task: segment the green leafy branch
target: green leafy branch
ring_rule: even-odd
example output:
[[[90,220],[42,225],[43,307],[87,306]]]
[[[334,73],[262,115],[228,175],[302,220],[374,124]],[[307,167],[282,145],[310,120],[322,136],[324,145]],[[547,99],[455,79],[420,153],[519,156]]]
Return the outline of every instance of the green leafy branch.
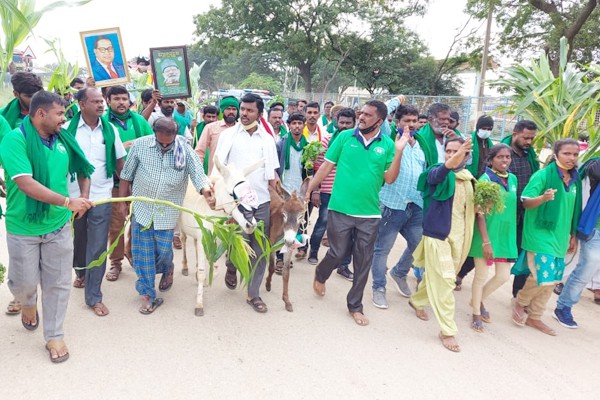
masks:
[[[5,266],[0,262],[0,284],[2,284],[4,282],[6,270]]]
[[[301,161],[304,166],[305,170],[310,170],[314,169],[314,163],[319,155],[325,152],[324,146],[318,141],[315,141],[310,143],[304,147],[302,156]]]
[[[488,181],[479,181],[475,184],[474,193],[474,202],[476,210],[485,214],[500,213],[505,209],[504,199],[500,191],[500,187],[498,184]]]
[[[192,215],[198,224],[198,229],[202,230],[202,244],[209,266],[209,283],[212,283],[214,272],[214,265],[223,254],[227,252],[229,259],[239,272],[243,282],[250,282],[255,268],[259,261],[265,257],[269,257],[278,247],[271,246],[264,231],[264,223],[260,222],[254,232],[263,252],[254,265],[251,262],[251,258],[255,254],[242,235],[242,231],[238,224],[229,224],[230,217],[208,216],[200,214],[186,207],[180,206],[168,201],[141,197],[128,196],[130,197],[104,199],[96,201],[95,205],[100,205],[110,203],[131,202],[125,224],[115,241],[102,253],[98,259],[91,262],[86,268],[92,268],[100,266],[115,249],[118,242],[125,232],[125,227],[132,217],[133,202],[139,201],[169,206]]]

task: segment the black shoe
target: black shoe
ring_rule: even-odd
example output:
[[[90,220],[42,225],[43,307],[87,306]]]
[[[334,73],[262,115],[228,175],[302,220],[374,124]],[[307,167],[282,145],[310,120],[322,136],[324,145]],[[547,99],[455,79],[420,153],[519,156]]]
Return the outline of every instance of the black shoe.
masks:
[[[354,274],[353,276],[353,274],[350,270],[348,266],[342,266],[337,269],[337,274],[343,278],[349,281],[353,281]]]

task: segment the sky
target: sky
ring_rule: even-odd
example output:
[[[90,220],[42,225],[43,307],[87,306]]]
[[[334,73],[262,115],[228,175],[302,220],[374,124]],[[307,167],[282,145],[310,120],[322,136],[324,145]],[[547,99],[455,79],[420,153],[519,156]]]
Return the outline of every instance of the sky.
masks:
[[[48,48],[43,38],[48,39],[60,38],[63,51],[68,60],[78,61],[82,65],[86,64],[79,32],[114,27],[120,27],[126,57],[130,59],[139,55],[149,55],[149,47],[175,46],[193,43],[195,26],[193,22],[193,16],[208,10],[211,5],[220,6],[220,0],[169,0],[165,1],[151,0],[142,1],[122,0],[92,0],[89,4],[77,7],[62,8],[46,13],[34,30],[35,37],[29,39],[18,48],[23,51],[28,44],[37,58],[33,64],[42,65],[53,63],[54,56],[44,53]],[[429,47],[432,55],[437,58],[444,58],[456,30],[468,19],[462,12],[467,0],[430,0],[427,14],[423,17],[412,17],[405,21],[407,26],[418,34]],[[52,2],[52,0],[37,0],[38,9]]]

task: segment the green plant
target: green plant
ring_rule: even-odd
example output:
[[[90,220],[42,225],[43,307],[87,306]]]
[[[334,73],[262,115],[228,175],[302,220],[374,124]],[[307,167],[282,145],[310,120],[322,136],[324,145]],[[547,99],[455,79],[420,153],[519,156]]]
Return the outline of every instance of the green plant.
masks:
[[[229,224],[229,217],[206,216],[197,213],[190,209],[180,206],[168,201],[148,198],[129,196],[131,197],[103,199],[93,202],[97,205],[109,203],[131,202],[126,222],[130,220],[132,213],[132,204],[136,201],[147,202],[169,206],[193,215],[198,225],[198,229],[202,230],[202,244],[209,266],[209,283],[213,282],[214,264],[227,251],[230,260],[239,272],[244,282],[250,282],[254,269],[259,260],[252,266],[250,258],[254,253],[241,234],[241,228],[236,224]],[[264,252],[263,257],[268,257],[278,248],[270,245],[264,231],[264,224],[260,223],[257,227],[254,234]],[[86,268],[94,268],[101,265],[117,246],[119,239],[125,234],[125,225],[119,235],[106,251],[102,253],[98,259],[91,262]],[[206,222],[211,225],[210,229],[205,226]]]
[[[1,285],[4,281],[6,270],[5,266],[0,262],[0,283]]]
[[[530,66],[516,65],[507,69],[506,77],[490,82],[494,85],[514,91],[511,105],[501,109],[517,116],[534,121],[538,127],[538,134],[533,144],[538,151],[546,145],[551,145],[556,141],[563,138],[587,138],[589,150],[581,156],[582,163],[591,157],[600,155],[600,127],[595,120],[599,111],[600,93],[600,80],[597,66],[578,67],[573,63],[567,63],[568,44],[564,37],[560,43],[560,59],[558,73],[555,77],[552,71],[547,56],[543,53],[539,59],[532,61]]]
[[[66,59],[60,45],[60,39],[54,39],[52,40],[44,39],[50,48],[46,52],[52,52],[55,56],[57,60],[57,64],[53,71],[48,85],[47,90],[56,92],[62,95],[75,91],[70,86],[71,81],[78,76],[79,70],[78,63],[70,64]]]
[[[475,184],[474,193],[474,201],[475,209],[485,214],[500,213],[504,210],[505,207],[504,200],[501,194],[499,185],[489,181],[479,181]]]
[[[315,141],[310,143],[304,147],[302,156],[301,161],[304,166],[305,170],[310,170],[314,169],[314,163],[317,159],[318,155],[324,153],[325,149],[323,145],[319,141]]]

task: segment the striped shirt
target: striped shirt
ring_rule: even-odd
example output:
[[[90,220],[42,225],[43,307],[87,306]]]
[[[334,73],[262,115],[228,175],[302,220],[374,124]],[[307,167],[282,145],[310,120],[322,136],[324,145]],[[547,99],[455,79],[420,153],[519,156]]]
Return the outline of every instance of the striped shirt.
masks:
[[[156,144],[155,135],[140,138],[133,143],[121,174],[121,179],[132,182],[132,195],[170,201],[178,205],[182,205],[186,192],[188,183],[190,179],[199,193],[203,187],[208,186],[208,181],[204,173],[203,168],[197,155],[188,144],[185,148],[186,154],[186,165],[184,169],[179,171],[174,168],[174,153],[172,149],[163,154],[161,147]],[[153,223],[156,230],[168,230],[174,228],[181,212],[169,206],[143,202],[134,202],[133,206],[134,220],[145,227]]]
[[[391,209],[404,211],[409,203],[413,203],[423,208],[423,201],[421,193],[417,189],[417,183],[420,175],[426,168],[425,156],[418,142],[415,141],[414,145],[407,144],[404,149],[402,154],[400,170],[398,177],[392,184],[385,184],[379,194],[381,203]]]
[[[333,170],[329,173],[325,179],[321,182],[319,191],[323,193],[332,193],[333,183],[335,179],[336,171],[336,167],[334,166]],[[324,153],[318,155],[317,159],[314,164],[315,166],[315,173],[325,160],[324,156],[327,151],[329,147],[329,143],[332,136],[327,136],[323,137],[321,143],[325,149]]]

